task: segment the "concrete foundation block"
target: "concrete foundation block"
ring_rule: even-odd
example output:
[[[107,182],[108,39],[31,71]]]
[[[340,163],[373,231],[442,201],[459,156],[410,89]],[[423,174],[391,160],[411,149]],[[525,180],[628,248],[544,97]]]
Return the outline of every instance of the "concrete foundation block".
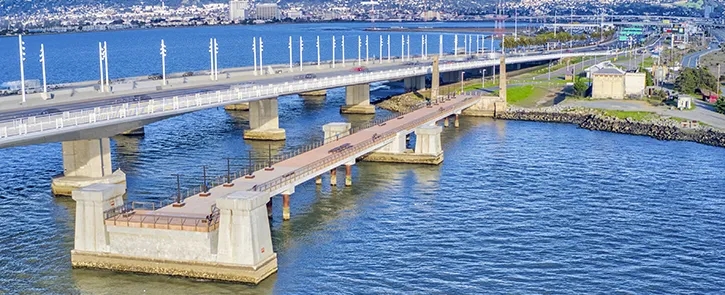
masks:
[[[421,154],[417,154],[412,151],[414,150],[407,150],[403,153],[397,153],[375,152],[366,155],[361,158],[364,161],[373,162],[396,163],[418,164],[437,165],[443,162],[444,158],[442,151],[439,155]]]
[[[249,103],[238,103],[240,104],[235,104],[225,105],[224,108],[225,110],[234,111],[248,111],[250,108]]]
[[[376,113],[375,106],[373,105],[344,105],[340,107],[340,112],[344,114],[374,114]]]
[[[325,89],[320,90],[312,91],[302,93],[298,94],[303,97],[317,97],[326,96],[327,90]]]
[[[142,127],[136,128],[125,132],[120,135],[131,136],[141,136],[145,135],[145,129],[142,125]]]
[[[243,137],[246,140],[252,140],[273,141],[280,141],[286,139],[286,130],[279,128],[278,129],[260,130],[245,130]]]
[[[462,111],[462,114],[467,116],[486,117],[494,117],[496,113],[501,113],[506,111],[507,107],[507,102],[503,101],[498,97],[481,97],[478,103],[469,108]]]
[[[111,174],[103,177],[68,176],[62,176],[51,179],[51,190],[54,195],[59,196],[71,196],[73,191],[82,188],[95,184],[112,184],[121,185],[125,192],[126,184],[126,176],[124,172],[119,169]]]

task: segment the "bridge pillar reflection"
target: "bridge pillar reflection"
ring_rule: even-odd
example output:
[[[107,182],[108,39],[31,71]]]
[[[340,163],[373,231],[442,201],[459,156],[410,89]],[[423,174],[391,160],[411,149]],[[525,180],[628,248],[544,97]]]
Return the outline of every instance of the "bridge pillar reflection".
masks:
[[[278,102],[277,98],[270,98],[250,102],[249,105],[249,118],[250,130],[244,130],[244,139],[255,140],[266,140],[270,141],[285,140],[286,134],[284,129],[279,128],[278,106]]]
[[[375,114],[375,107],[370,104],[370,85],[367,83],[364,84],[352,85],[346,87],[345,105],[341,107],[341,113],[348,114]]]
[[[52,178],[51,187],[53,194],[58,195],[70,196],[73,190],[97,183],[122,184],[125,190],[126,174],[119,169],[112,173],[112,167],[110,151],[110,141],[108,137],[99,139],[68,141],[62,143],[62,149],[63,165],[64,171],[63,176]]]

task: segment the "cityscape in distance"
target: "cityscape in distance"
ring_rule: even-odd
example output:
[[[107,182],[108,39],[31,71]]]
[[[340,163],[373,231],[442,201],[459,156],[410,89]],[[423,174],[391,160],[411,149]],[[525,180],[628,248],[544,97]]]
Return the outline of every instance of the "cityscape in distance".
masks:
[[[533,21],[545,17],[558,16],[562,18],[572,15],[605,15],[615,17],[638,16],[663,16],[719,18],[723,13],[723,1],[626,0],[622,1],[583,0],[572,6],[570,2],[559,0],[473,1],[444,0],[438,1],[413,0],[393,1],[323,1],[315,0],[270,2],[241,0],[221,1],[178,0],[168,1],[158,0],[144,1],[134,0],[112,1],[69,0],[29,1],[11,0],[0,2],[0,13],[6,16],[0,19],[0,35],[112,30],[136,28],[247,24],[278,22],[379,21],[479,21],[513,18],[517,16]]]

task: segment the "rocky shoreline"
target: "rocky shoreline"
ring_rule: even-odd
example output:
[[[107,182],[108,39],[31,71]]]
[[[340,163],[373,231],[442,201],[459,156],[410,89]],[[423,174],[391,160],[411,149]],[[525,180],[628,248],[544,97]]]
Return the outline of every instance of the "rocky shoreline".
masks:
[[[496,114],[496,118],[500,119],[545,122],[568,123],[575,124],[582,128],[590,130],[603,131],[625,134],[648,136],[661,140],[686,141],[691,141],[713,146],[725,147],[725,132],[706,126],[691,128],[683,128],[678,126],[678,122],[671,119],[659,117],[650,121],[637,121],[630,119],[622,119],[603,115],[594,110],[589,109],[563,108],[556,107],[537,109],[524,109],[511,107],[507,112]]]

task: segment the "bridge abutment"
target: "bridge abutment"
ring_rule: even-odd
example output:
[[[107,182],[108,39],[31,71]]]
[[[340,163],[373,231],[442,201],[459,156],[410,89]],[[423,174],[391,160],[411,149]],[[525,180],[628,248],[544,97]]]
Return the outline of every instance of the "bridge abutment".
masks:
[[[341,107],[341,113],[348,114],[375,114],[375,106],[370,104],[370,85],[367,83],[364,84],[352,85],[346,87],[345,105]]]
[[[286,134],[284,129],[279,128],[278,106],[278,102],[277,98],[268,98],[270,99],[265,99],[249,102],[249,118],[250,130],[244,130],[244,139],[255,140],[263,140],[272,141],[285,140]]]
[[[68,141],[62,143],[62,152],[64,173],[63,176],[53,178],[51,184],[51,188],[54,195],[71,196],[73,190],[97,183],[122,184],[125,190],[126,175],[119,169],[112,173],[112,167],[110,151],[110,141],[107,137],[99,139]]]
[[[484,96],[479,99],[478,103],[462,111],[462,114],[470,116],[489,117],[495,117],[497,114],[505,112],[508,108],[507,103],[507,76],[505,62],[505,57],[501,55],[500,62],[499,97],[489,96]]]
[[[73,198],[76,202],[76,220],[75,245],[71,253],[72,266],[76,268],[94,268],[134,272],[191,277],[196,278],[251,283],[257,283],[277,271],[277,257],[273,250],[269,225],[264,204],[269,200],[269,194],[264,192],[238,191],[216,201],[211,214],[196,226],[180,226],[176,223],[165,221],[163,226],[153,222],[147,222],[143,227],[139,225],[116,225],[110,214],[117,214],[131,217],[146,214],[141,211],[121,210],[123,201],[121,197],[125,189],[119,185],[95,184],[73,192]],[[184,246],[179,245],[179,241],[184,241]]]
[[[413,91],[426,89],[426,85],[425,76],[415,76],[413,77],[403,78],[404,88],[408,91]]]

